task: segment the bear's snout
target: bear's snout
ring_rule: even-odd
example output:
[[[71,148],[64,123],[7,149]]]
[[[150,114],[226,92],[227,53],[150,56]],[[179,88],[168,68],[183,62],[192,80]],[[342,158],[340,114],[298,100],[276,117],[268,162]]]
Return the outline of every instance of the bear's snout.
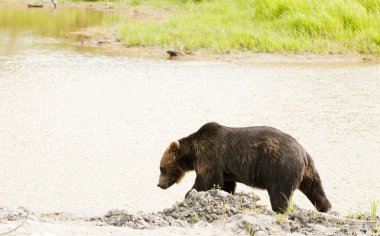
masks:
[[[159,183],[156,185],[162,189],[167,189],[167,186],[163,185]]]

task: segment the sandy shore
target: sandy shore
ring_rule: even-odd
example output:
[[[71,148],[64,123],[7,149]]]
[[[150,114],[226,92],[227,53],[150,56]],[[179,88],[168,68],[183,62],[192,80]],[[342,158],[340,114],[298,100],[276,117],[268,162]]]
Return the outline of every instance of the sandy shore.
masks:
[[[217,190],[211,190],[207,192],[200,192],[192,191],[184,201],[177,203],[172,207],[159,212],[152,213],[130,212],[115,209],[102,216],[88,217],[75,216],[65,213],[52,213],[38,214],[28,211],[24,208],[0,208],[0,233],[10,232],[10,235],[124,235],[218,235],[380,235],[380,218],[372,219],[368,216],[364,216],[363,220],[358,220],[353,217],[349,219],[341,216],[337,213],[321,213],[314,211],[303,210],[296,207],[295,212],[278,215],[266,207],[258,204],[259,198],[252,193],[238,193],[233,195]]]

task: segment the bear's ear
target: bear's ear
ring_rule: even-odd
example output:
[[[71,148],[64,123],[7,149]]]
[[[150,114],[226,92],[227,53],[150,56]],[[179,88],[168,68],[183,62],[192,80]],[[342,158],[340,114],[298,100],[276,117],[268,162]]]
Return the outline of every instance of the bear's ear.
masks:
[[[180,146],[180,143],[176,140],[174,141],[170,144],[170,148],[173,150],[179,150]]]

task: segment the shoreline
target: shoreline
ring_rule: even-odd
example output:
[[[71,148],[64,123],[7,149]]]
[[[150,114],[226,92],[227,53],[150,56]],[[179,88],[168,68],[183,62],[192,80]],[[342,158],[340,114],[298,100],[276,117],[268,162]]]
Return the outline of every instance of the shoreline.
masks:
[[[117,39],[115,32],[106,34],[98,34],[105,29],[101,29],[97,28],[87,28],[74,32],[69,33],[74,40],[76,46],[100,49],[105,51],[122,53],[124,55],[130,56],[145,57],[155,59],[188,60],[191,61],[209,61],[224,62],[243,65],[264,64],[289,64],[312,65],[354,65],[363,64],[367,65],[380,63],[380,58],[372,55],[363,55],[323,54],[316,54],[306,53],[300,54],[278,53],[264,53],[242,52],[237,51],[225,53],[213,53],[206,50],[201,50],[185,52],[175,48],[167,48],[155,46],[131,46],[125,45]],[[177,56],[172,57],[166,52],[169,50],[177,52]]]
[[[182,51],[178,48],[154,46],[134,46],[126,45],[117,38],[118,32],[107,33],[103,35],[96,35],[91,32],[91,28],[87,29],[83,29],[73,34],[85,39],[75,45],[82,46],[100,48],[106,50],[121,52],[131,56],[139,56],[164,59],[196,60],[207,61],[219,61],[237,64],[256,64],[260,63],[269,64],[330,64],[357,64],[366,63],[364,64],[380,63],[380,56],[376,56],[367,54],[319,54],[307,53],[295,54],[279,52],[275,53],[261,53],[246,51],[241,51],[235,50],[230,52],[218,53],[212,52],[206,49],[202,49],[193,51]],[[79,8],[104,12],[108,13],[127,14],[131,17],[148,19],[157,17],[162,18],[166,16],[158,16],[153,13],[147,12],[142,13],[125,6],[121,6],[113,7],[112,3],[98,2],[93,3],[83,2],[76,3],[64,2],[61,7]],[[178,57],[171,57],[165,52],[169,50],[177,51]],[[100,31],[106,32],[106,29],[101,29]]]
[[[144,57],[154,59],[167,59],[197,61],[212,61],[246,65],[261,64],[279,64],[312,65],[339,65],[376,64],[380,63],[380,56],[364,54],[319,54],[307,53],[295,54],[279,52],[275,53],[259,53],[247,51],[239,51],[237,50],[229,52],[219,53],[212,52],[206,49],[191,51],[181,51],[181,49],[175,48],[156,46],[133,46],[127,45],[118,39],[118,32],[113,25],[101,26],[85,28],[72,32],[68,32],[67,37],[74,41],[74,45],[78,47],[84,47],[98,49],[107,52],[114,52],[129,56]],[[69,2],[65,1],[59,3],[58,8],[71,8],[84,9],[94,11],[99,11],[111,14],[125,14],[133,17],[144,18],[157,17],[146,12],[142,13],[124,5],[115,7],[112,3],[98,2]],[[6,0],[0,0],[0,6],[4,6],[27,7],[26,3],[17,2]],[[172,57],[165,53],[169,50],[176,51],[178,56]],[[49,8],[51,4],[45,3],[44,7]]]
[[[341,216],[337,212],[321,213],[315,211],[305,210],[295,207],[294,211],[288,211],[283,214],[276,214],[267,207],[256,203],[260,198],[252,193],[239,193],[232,195],[220,190],[210,190],[206,192],[196,192],[194,189],[184,201],[175,203],[172,207],[159,212],[149,213],[136,212],[132,213],[122,210],[114,209],[101,216],[90,217],[76,216],[61,212],[41,214],[29,212],[24,208],[0,208],[0,234],[14,230],[19,235],[113,235],[123,235],[127,234],[140,235],[150,235],[154,234],[165,235],[288,235],[380,235],[380,220],[378,216],[371,218],[365,212],[359,221],[355,216],[350,218]]]

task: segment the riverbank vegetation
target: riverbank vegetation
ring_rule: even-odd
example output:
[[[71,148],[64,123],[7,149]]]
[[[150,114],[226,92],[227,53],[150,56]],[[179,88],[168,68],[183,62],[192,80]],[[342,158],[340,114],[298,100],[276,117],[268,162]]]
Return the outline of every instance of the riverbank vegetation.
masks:
[[[84,1],[76,0],[61,0],[60,2],[88,2],[92,4],[111,1],[114,9],[121,7],[128,8],[132,14],[125,14],[127,18],[120,21],[119,40],[127,46],[155,46],[169,48],[175,48],[187,51],[205,50],[218,53],[225,52],[241,51],[270,53],[274,52],[287,53],[342,54],[370,54],[380,56],[380,0],[112,0],[103,1],[91,0]]]
[[[380,0],[129,0],[124,2],[134,7],[136,11],[143,13],[157,11],[165,12],[165,16],[158,18],[135,18],[131,17],[125,20],[120,29],[120,39],[130,46],[153,46],[176,47],[186,50],[209,49],[215,52],[227,52],[233,50],[257,52],[324,53],[344,54],[349,53],[371,54],[380,55]]]

